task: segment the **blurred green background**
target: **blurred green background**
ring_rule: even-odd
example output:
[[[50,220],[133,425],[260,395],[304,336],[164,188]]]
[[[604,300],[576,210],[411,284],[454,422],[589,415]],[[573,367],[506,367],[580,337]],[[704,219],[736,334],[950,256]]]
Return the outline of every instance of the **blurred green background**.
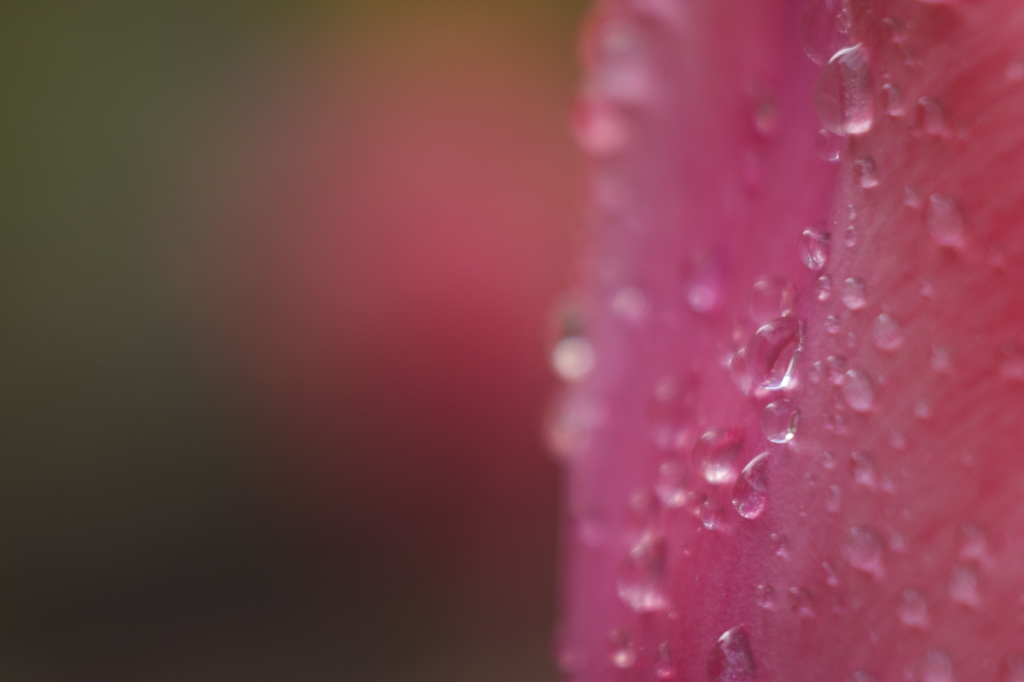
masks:
[[[281,0],[141,2],[42,1],[6,2],[0,12],[0,453],[0,680],[548,680],[556,678],[549,650],[555,607],[557,472],[540,445],[541,412],[550,386],[543,359],[548,305],[568,279],[580,173],[564,120],[577,82],[575,47],[583,0],[286,2]]]

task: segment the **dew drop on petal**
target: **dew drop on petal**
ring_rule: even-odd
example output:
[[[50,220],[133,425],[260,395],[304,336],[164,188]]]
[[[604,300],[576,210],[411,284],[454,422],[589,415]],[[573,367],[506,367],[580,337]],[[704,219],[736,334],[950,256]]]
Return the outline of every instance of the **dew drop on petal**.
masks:
[[[771,402],[763,408],[760,420],[760,424],[763,435],[770,441],[774,443],[785,443],[790,441],[795,437],[799,423],[800,413],[797,407],[790,400],[782,399]]]
[[[979,589],[979,579],[976,571],[973,567],[963,564],[959,564],[954,566],[951,572],[949,587],[949,594],[952,601],[963,606],[976,607],[980,605],[981,601]]]
[[[796,292],[792,283],[779,277],[766,276],[761,278],[755,283],[750,297],[749,308],[752,319],[758,324],[762,324],[779,317],[787,316],[792,313]]]
[[[789,388],[793,383],[795,366],[802,347],[802,323],[794,317],[780,317],[761,326],[751,337],[745,349],[745,356],[753,387],[771,391]]]
[[[929,204],[925,219],[927,229],[933,240],[940,246],[962,249],[966,246],[965,220],[958,203],[953,197],[943,194],[932,194],[929,198]]]
[[[632,548],[624,560],[619,570],[617,586],[620,599],[635,612],[641,613],[661,611],[668,609],[668,601],[665,591],[665,541],[659,536],[647,534]]]
[[[657,659],[654,665],[654,672],[656,677],[660,680],[671,680],[675,678],[676,674],[671,648],[667,642],[662,642],[658,647],[658,652]]]
[[[596,361],[596,353],[588,340],[580,336],[568,336],[557,342],[552,350],[551,359],[551,366],[555,373],[564,381],[573,382],[578,381],[586,377],[592,370]]]
[[[824,505],[827,512],[834,514],[840,513],[842,506],[842,490],[839,485],[831,484],[826,492]]]
[[[755,603],[760,607],[767,610],[773,610],[776,605],[775,590],[769,585],[760,584],[755,589]]]
[[[815,140],[815,151],[818,157],[822,160],[831,163],[838,163],[841,159],[842,152],[844,147],[844,138],[823,129],[817,133]]]
[[[898,322],[887,313],[881,313],[875,320],[873,326],[873,337],[875,345],[879,350],[890,352],[898,350],[903,344],[904,337],[902,329]]]
[[[869,53],[862,43],[836,51],[822,69],[815,88],[815,106],[823,127],[836,135],[859,135],[868,132],[874,121]]]
[[[841,323],[838,317],[834,315],[828,315],[824,321],[824,327],[826,332],[831,335],[835,335],[839,334],[842,328]]]
[[[769,453],[765,452],[757,456],[746,465],[734,485],[732,493],[732,503],[741,516],[748,519],[754,519],[760,516],[766,507],[768,484],[768,473]]]
[[[746,631],[741,627],[734,627],[722,634],[710,652],[707,665],[708,676],[709,682],[753,682],[756,678],[756,667],[754,658]]]
[[[801,587],[791,587],[788,591],[791,611],[802,618],[812,618],[817,615],[814,596],[808,589]]]
[[[845,535],[842,547],[842,555],[853,568],[880,578],[884,576],[885,571],[882,541],[876,532],[863,526],[854,526],[849,529]]]
[[[860,370],[851,369],[846,372],[842,388],[843,397],[847,405],[856,412],[870,412],[874,407],[874,385],[866,373]]]
[[[817,271],[823,269],[827,263],[830,249],[830,233],[814,227],[808,227],[802,232],[799,244],[799,251],[801,260],[809,269]]]
[[[844,280],[843,285],[841,299],[845,307],[852,311],[858,310],[866,306],[867,302],[866,297],[866,284],[863,278],[859,277],[851,277]]]
[[[636,664],[637,656],[636,650],[632,641],[628,634],[618,631],[614,631],[609,635],[610,649],[610,659],[613,666],[621,670],[626,670],[631,668]]]
[[[934,136],[944,136],[947,132],[947,126],[945,118],[945,113],[943,105],[936,99],[932,97],[926,96],[918,99],[918,114],[919,124],[921,128],[926,134]]]
[[[810,0],[805,7],[801,20],[800,29],[800,37],[802,46],[807,57],[816,64],[824,64],[837,49],[842,46],[842,34],[839,27],[837,17],[838,2],[834,0]]]
[[[908,588],[902,591],[897,608],[897,615],[901,623],[906,627],[927,630],[930,624],[929,607],[926,596],[918,589]]]
[[[948,654],[944,650],[932,648],[925,653],[921,666],[920,674],[921,682],[955,682],[954,671],[952,661]]]
[[[658,477],[655,486],[655,491],[662,504],[669,508],[677,508],[685,506],[688,498],[686,469],[681,462],[670,460],[662,463],[659,468]]]
[[[870,156],[856,161],[855,164],[859,177],[859,184],[862,189],[870,189],[878,186],[879,182],[877,176],[877,170],[875,162]]]
[[[832,285],[831,278],[826,275],[822,275],[815,281],[815,291],[818,301],[823,302],[827,301],[831,297]]]
[[[882,88],[882,97],[887,115],[895,117],[902,116],[905,112],[905,108],[902,91],[897,85],[890,83],[886,83]]]
[[[936,344],[932,346],[930,357],[930,365],[933,370],[940,373],[950,373],[952,370],[952,363],[949,349],[945,346]]]
[[[699,392],[699,378],[692,374],[680,377],[664,376],[656,382],[647,403],[647,418],[653,442],[661,448],[674,449],[692,443],[694,422]]]
[[[853,452],[850,457],[851,459],[851,473],[856,484],[872,489],[877,488],[876,470],[873,460],[866,454],[859,452]]]
[[[733,483],[736,479],[737,473],[737,461],[743,442],[743,430],[735,428],[709,430],[698,441],[694,448],[693,455],[706,481],[714,485],[725,485]]]

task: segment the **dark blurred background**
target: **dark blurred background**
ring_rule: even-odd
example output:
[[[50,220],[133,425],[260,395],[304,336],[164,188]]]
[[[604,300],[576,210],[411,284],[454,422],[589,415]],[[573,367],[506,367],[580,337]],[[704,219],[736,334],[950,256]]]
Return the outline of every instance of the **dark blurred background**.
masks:
[[[584,0],[155,1],[26,0],[1,3],[0,27],[0,680],[534,681],[555,680],[549,645],[554,620],[558,473],[541,444],[541,413],[551,385],[544,355],[549,304],[567,282],[578,209],[578,163],[564,123],[577,78],[574,46]]]

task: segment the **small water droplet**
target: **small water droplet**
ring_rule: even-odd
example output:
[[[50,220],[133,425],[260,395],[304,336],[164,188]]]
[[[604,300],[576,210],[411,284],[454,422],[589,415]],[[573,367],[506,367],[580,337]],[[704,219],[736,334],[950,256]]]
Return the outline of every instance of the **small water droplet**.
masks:
[[[776,605],[775,592],[771,585],[757,585],[755,589],[755,602],[758,606],[767,610],[774,610]]]
[[[817,271],[823,269],[827,263],[830,250],[830,241],[831,237],[829,233],[814,227],[808,227],[802,233],[799,244],[799,251],[801,260],[809,269]]]
[[[836,135],[861,135],[871,130],[874,119],[869,53],[862,43],[836,51],[822,69],[815,88],[815,105],[823,127]]]
[[[961,559],[970,561],[985,562],[989,561],[989,554],[987,538],[983,530],[977,525],[973,523],[965,523],[960,528],[960,549],[959,554]]]
[[[824,504],[826,511],[833,514],[837,514],[841,511],[842,501],[842,492],[840,486],[833,484],[828,487],[828,488],[825,498],[825,502]]]
[[[822,129],[817,134],[815,140],[815,151],[818,157],[822,160],[831,163],[838,163],[841,159],[842,152],[845,145],[844,138],[833,134],[827,130]]]
[[[774,554],[779,557],[788,560],[790,556],[788,545],[788,539],[786,535],[781,533],[772,533],[768,536],[770,541],[774,547]]]
[[[741,348],[733,354],[729,360],[729,371],[730,377],[735,385],[743,395],[749,395],[753,387],[753,381],[746,358],[746,348]]]
[[[789,400],[783,399],[771,402],[763,408],[760,420],[760,424],[763,435],[770,441],[774,443],[785,443],[790,441],[795,437],[799,423],[800,413],[796,406]]]
[[[665,578],[666,550],[663,538],[648,533],[632,548],[620,567],[617,584],[618,594],[621,600],[635,612],[642,613],[667,610],[668,602],[664,587]]]
[[[905,112],[905,108],[902,91],[898,86],[892,83],[886,83],[882,88],[882,96],[885,108],[887,114],[894,117],[902,116]]]
[[[833,453],[829,451],[823,451],[821,455],[821,461],[823,468],[830,471],[835,469],[837,463],[835,457]]]
[[[858,238],[857,229],[854,224],[848,224],[844,231],[843,238],[844,245],[848,248],[854,248],[857,244]]]
[[[626,149],[630,141],[630,133],[624,113],[618,108],[606,102],[593,100],[591,101],[582,101],[576,108],[571,119],[572,131],[580,148],[587,154],[601,158],[618,155]]]
[[[693,455],[694,459],[699,465],[706,481],[714,485],[725,485],[733,483],[736,479],[737,473],[737,459],[743,443],[743,430],[735,428],[709,430],[700,438],[694,448]]]
[[[922,204],[919,196],[917,192],[913,187],[908,186],[904,188],[903,201],[904,205],[912,209],[917,210],[921,208]]]
[[[824,363],[820,360],[816,360],[809,366],[807,373],[807,379],[808,383],[815,385],[820,383],[824,376]]]
[[[954,602],[964,606],[973,607],[979,606],[981,602],[979,590],[979,582],[977,573],[973,567],[961,564],[953,567],[949,585],[949,591],[950,597]]]
[[[837,587],[840,585],[840,581],[837,572],[830,562],[826,561],[822,563],[822,567],[825,574],[825,581],[828,586],[833,587]]]
[[[824,321],[824,327],[826,332],[831,335],[836,335],[840,333],[842,328],[839,318],[835,315],[828,315]]]
[[[936,344],[932,346],[930,358],[930,365],[933,370],[940,373],[952,373],[952,366],[950,352],[946,346]]]
[[[851,472],[855,483],[868,488],[873,489],[877,486],[876,471],[874,463],[870,456],[860,452],[853,452],[851,455]]]
[[[847,405],[856,412],[866,413],[873,410],[875,396],[873,383],[866,373],[860,370],[850,369],[845,374],[845,378],[842,388],[843,397]]]
[[[890,432],[889,439],[889,444],[894,450],[905,451],[907,447],[907,441],[905,435],[900,431],[895,429]]]
[[[716,504],[705,495],[704,498],[696,510],[696,515],[706,530],[714,530],[718,527],[722,517],[722,511],[717,504]]]
[[[916,417],[926,421],[932,417],[932,409],[930,403],[925,400],[918,400],[915,404],[913,411]]]
[[[655,491],[662,504],[669,508],[679,508],[685,506],[688,499],[688,493],[686,487],[686,469],[682,463],[670,460],[662,463],[659,468],[658,478],[655,487]]]
[[[851,277],[844,280],[841,299],[845,307],[852,311],[858,310],[863,308],[867,305],[866,292],[866,284],[863,278],[859,277]]]
[[[793,385],[795,374],[795,366],[802,347],[802,323],[794,317],[780,317],[761,326],[751,337],[746,347],[745,355],[748,369],[754,387],[770,391],[785,389]]]
[[[843,556],[852,567],[860,571],[882,578],[885,574],[883,547],[882,541],[876,532],[866,527],[860,526],[854,526],[847,531],[842,547]]]
[[[901,623],[906,627],[927,630],[930,624],[929,608],[927,598],[921,591],[911,588],[902,590],[897,608],[897,615]]]
[[[754,682],[756,678],[756,665],[746,631],[740,625],[723,633],[710,652],[707,665],[708,676],[709,682]]]
[[[878,682],[877,677],[871,672],[864,670],[853,671],[851,675],[851,682]]]
[[[822,275],[815,281],[815,291],[818,301],[823,302],[827,301],[831,297],[832,285],[831,278],[826,275]]]
[[[628,634],[620,631],[613,631],[609,636],[610,650],[610,659],[613,666],[621,670],[630,669],[636,664],[637,654],[631,638]]]
[[[740,515],[747,519],[754,519],[760,516],[766,507],[768,484],[768,473],[769,453],[765,452],[752,459],[743,469],[733,488],[732,497],[732,503]]]
[[[862,189],[870,189],[878,186],[879,182],[877,176],[877,170],[875,162],[871,157],[865,157],[864,159],[860,159],[855,162],[859,177],[859,184]]]
[[[934,241],[941,246],[961,249],[966,246],[965,221],[957,201],[952,196],[941,194],[932,194],[929,198],[929,205],[925,220],[928,231]]]
[[[845,373],[846,373],[847,361],[844,355],[835,355],[826,357],[829,374],[829,380],[832,385],[836,386],[840,386],[845,382],[846,378]]]
[[[953,665],[950,657],[944,650],[932,648],[928,650],[925,654],[921,667],[921,682],[955,682],[954,671]]]
[[[795,289],[792,283],[779,277],[763,276],[755,283],[750,297],[749,308],[752,319],[760,325],[776,318],[791,315],[795,299]]]
[[[754,127],[757,132],[765,137],[769,137],[773,135],[778,131],[779,123],[779,119],[778,110],[774,100],[771,96],[767,96],[760,99],[755,106],[753,122]]]
[[[946,124],[944,107],[938,100],[933,97],[925,96],[918,99],[918,119],[920,127],[926,134],[934,136],[943,136],[949,133]]]
[[[791,610],[801,618],[812,618],[817,615],[814,595],[808,589],[801,587],[791,587],[788,591]]]
[[[658,647],[658,655],[654,667],[654,671],[657,678],[661,680],[669,680],[674,679],[676,675],[671,648],[667,642],[662,642]]]
[[[880,350],[888,352],[892,352],[898,350],[903,344],[904,338],[902,328],[896,320],[886,313],[881,313],[876,319],[873,325],[873,337],[876,347]]]
[[[551,359],[551,366],[555,373],[563,380],[569,382],[576,382],[586,377],[592,370],[596,361],[596,353],[588,340],[580,336],[568,336],[557,342],[552,350]]]

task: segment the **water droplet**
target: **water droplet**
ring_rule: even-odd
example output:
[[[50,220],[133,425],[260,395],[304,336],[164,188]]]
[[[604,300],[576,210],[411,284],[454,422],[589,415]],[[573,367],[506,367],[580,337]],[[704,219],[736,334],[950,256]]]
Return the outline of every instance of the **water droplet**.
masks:
[[[667,508],[679,508],[685,506],[688,498],[688,493],[686,489],[686,470],[682,463],[675,461],[667,461],[660,464],[657,482],[655,486],[655,491],[659,499]]]
[[[956,603],[964,606],[973,607],[979,606],[981,602],[977,573],[973,567],[966,565],[955,565],[952,570],[949,586],[950,598]]]
[[[636,287],[623,287],[614,294],[611,300],[611,310],[620,318],[632,324],[637,324],[645,319],[650,310],[650,303],[644,293]]]
[[[753,387],[752,379],[746,357],[746,348],[741,348],[732,355],[729,361],[729,369],[730,377],[735,385],[743,395],[749,395]]]
[[[973,523],[965,523],[960,528],[960,549],[959,554],[961,559],[970,561],[985,562],[989,561],[989,553],[987,539],[984,532],[980,527]]]
[[[952,662],[948,654],[942,650],[933,648],[926,652],[921,666],[921,682],[955,682],[954,671]]]
[[[873,460],[866,454],[859,452],[853,452],[851,455],[851,471],[855,483],[873,490],[877,484],[876,477],[876,470]]]
[[[907,447],[907,441],[905,435],[900,431],[895,429],[890,432],[889,440],[889,444],[894,450],[905,451]]]
[[[840,486],[833,484],[828,487],[824,505],[826,510],[830,513],[836,514],[841,511],[842,501],[842,492]]]
[[[724,302],[725,294],[724,275],[724,266],[721,258],[705,254],[700,254],[694,257],[690,267],[686,287],[686,298],[689,308],[695,313],[703,315],[717,312]]]
[[[952,373],[952,367],[951,358],[949,349],[945,346],[936,344],[932,346],[930,358],[930,366],[934,371],[942,373]]]
[[[905,112],[905,108],[902,91],[897,85],[890,83],[886,83],[882,88],[882,97],[887,115],[897,117],[902,116]]]
[[[746,347],[745,356],[753,387],[771,391],[789,388],[794,382],[794,370],[802,345],[802,325],[795,317],[781,317],[763,325],[753,334]]]
[[[815,104],[819,117],[824,128],[837,135],[859,135],[868,132],[873,124],[874,116],[869,53],[862,43],[836,51],[822,69],[815,88]]]
[[[876,319],[873,325],[873,337],[876,347],[880,350],[890,352],[898,350],[903,344],[904,339],[902,329],[898,322],[886,313],[881,313]]]
[[[857,245],[858,237],[856,226],[853,224],[848,224],[844,231],[843,240],[844,245],[848,248],[853,248]]]
[[[884,577],[885,572],[882,541],[876,532],[863,526],[854,526],[847,531],[842,547],[842,553],[845,559],[853,568],[880,578]]]
[[[825,358],[828,365],[830,383],[835,386],[840,386],[845,382],[846,378],[845,373],[846,373],[847,361],[844,355],[835,355]]]
[[[837,587],[840,585],[840,581],[837,572],[830,562],[826,561],[822,563],[822,567],[825,574],[825,581],[828,586],[833,587]]]
[[[664,539],[648,533],[632,548],[620,567],[617,585],[619,598],[635,612],[641,613],[667,610],[668,600],[664,590],[666,554]]]
[[[636,650],[629,635],[620,631],[614,631],[609,635],[610,649],[611,649],[610,658],[612,665],[616,668],[623,670],[630,669],[635,665],[637,657]]]
[[[834,454],[829,451],[823,451],[821,455],[821,462],[823,468],[830,471],[835,469],[837,463]]]
[[[723,633],[714,646],[709,655],[707,666],[709,682],[753,682],[756,678],[756,669],[755,662],[746,631],[742,627],[738,626]]]
[[[569,336],[558,341],[552,351],[551,360],[552,369],[563,380],[573,382],[583,379],[590,373],[596,363],[596,355],[590,342],[581,336]]]
[[[835,335],[839,334],[842,328],[839,318],[835,315],[829,315],[825,318],[824,327],[826,332],[831,335]]]
[[[851,369],[846,372],[842,390],[843,397],[847,405],[856,412],[870,412],[874,407],[874,387],[870,378],[862,370]]]
[[[917,192],[913,187],[907,186],[904,190],[903,201],[904,205],[915,210],[920,209],[922,205],[920,198]]]
[[[775,590],[769,585],[762,585],[757,586],[755,589],[755,603],[760,607],[767,610],[773,610],[775,607]]]
[[[737,473],[737,459],[743,443],[743,430],[735,428],[709,430],[699,440],[695,446],[693,453],[694,459],[699,465],[706,481],[714,485],[725,485],[733,483],[736,479]]]
[[[952,196],[941,194],[932,194],[929,198],[929,209],[926,215],[925,220],[928,231],[934,241],[941,246],[963,249],[966,245],[965,221],[957,201]]]
[[[843,37],[838,25],[837,16],[838,0],[811,0],[805,7],[801,18],[800,31],[800,37],[802,46],[806,55],[816,64],[824,64],[842,44]]]
[[[851,277],[844,280],[841,299],[845,307],[852,311],[859,310],[866,306],[867,302],[865,290],[867,285],[862,277]]]
[[[791,314],[795,299],[795,289],[792,283],[781,278],[766,276],[761,278],[755,283],[751,294],[749,308],[752,319],[757,323],[762,324],[771,320]]]
[[[761,413],[760,424],[762,432],[767,439],[774,443],[785,443],[790,441],[795,437],[799,423],[800,413],[796,406],[789,400],[781,399],[772,402],[765,406]]]
[[[822,275],[816,280],[815,287],[815,291],[818,301],[823,302],[827,301],[831,295],[832,285],[831,278],[826,275]]]
[[[801,587],[791,587],[788,591],[791,610],[801,618],[812,618],[816,616],[815,600],[814,596],[808,589]]]
[[[814,227],[808,227],[802,233],[799,244],[799,250],[801,261],[809,268],[816,271],[824,268],[827,263],[830,250],[830,234]]]
[[[647,415],[653,442],[660,447],[669,450],[688,446],[692,442],[694,422],[699,392],[699,378],[692,374],[678,378],[669,376],[660,378],[655,384],[647,405]]]
[[[765,452],[752,459],[743,469],[733,488],[732,497],[732,503],[741,516],[748,519],[754,519],[760,516],[764,510],[766,505],[768,484],[768,467],[769,453]]]
[[[902,590],[897,608],[897,615],[901,623],[906,627],[927,630],[930,624],[929,608],[927,598],[921,591],[911,588]]]
[[[865,157],[864,159],[860,159],[855,162],[859,177],[859,184],[862,189],[870,189],[878,186],[879,182],[877,176],[877,169],[874,160],[870,157]]]
[[[845,145],[844,138],[833,134],[826,130],[822,129],[817,134],[815,140],[815,151],[818,157],[822,160],[831,163],[838,163],[841,159],[842,151]]]
[[[925,400],[918,400],[915,404],[913,411],[916,417],[926,421],[932,417],[932,409],[930,404]]]
[[[721,521],[722,511],[716,504],[705,496],[703,500],[696,510],[696,515],[706,530],[715,530]]]
[[[932,97],[926,96],[918,99],[918,118],[920,127],[926,134],[936,136],[942,136],[948,133],[945,117],[945,113],[943,105],[936,99]]]
[[[676,675],[671,648],[667,642],[662,642],[658,647],[658,656],[654,666],[654,671],[657,678],[661,680],[669,680],[674,679]]]
[[[770,541],[774,547],[774,554],[779,557],[788,560],[790,556],[788,545],[788,539],[786,535],[781,533],[772,533],[768,536]]]

